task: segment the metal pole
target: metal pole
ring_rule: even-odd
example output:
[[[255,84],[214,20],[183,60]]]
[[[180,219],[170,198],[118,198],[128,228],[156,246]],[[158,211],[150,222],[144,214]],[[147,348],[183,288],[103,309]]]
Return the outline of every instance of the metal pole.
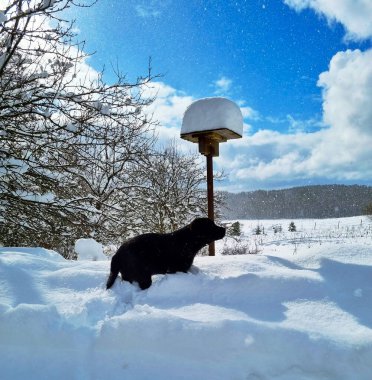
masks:
[[[214,221],[214,210],[213,177],[213,155],[209,153],[206,157],[207,161],[207,186],[208,208],[208,218]],[[213,241],[209,246],[209,256],[215,256],[215,244]]]

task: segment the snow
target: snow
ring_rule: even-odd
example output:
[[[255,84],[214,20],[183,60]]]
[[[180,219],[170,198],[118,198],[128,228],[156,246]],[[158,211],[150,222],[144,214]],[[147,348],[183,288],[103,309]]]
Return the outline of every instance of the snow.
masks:
[[[48,203],[52,203],[55,199],[55,194],[51,192],[49,192],[42,194],[35,193],[27,191],[20,191],[16,193],[17,196],[25,200],[28,200],[33,202]]]
[[[41,71],[43,72],[38,72],[31,75],[30,75],[29,79],[30,81],[33,80],[38,79],[47,78],[49,77],[49,73],[46,71]]]
[[[257,239],[261,253],[235,256],[197,257],[190,273],[153,276],[153,285],[143,292],[135,285],[118,281],[111,290],[105,291],[105,283],[109,270],[109,261],[67,261],[54,251],[38,248],[0,248],[0,362],[2,379],[115,379],[274,380],[370,380],[372,371],[372,288],[371,221],[363,217],[326,220],[294,220],[298,232],[287,232],[288,221],[242,221],[243,243]],[[266,235],[254,236],[251,232],[258,223],[264,227]],[[228,239],[217,243],[217,253],[233,241]],[[283,224],[282,233],[275,233],[269,226]],[[92,242],[82,241],[83,249],[89,247]]]
[[[7,17],[2,10],[1,12],[0,10],[0,25],[1,25],[7,21]]]
[[[243,130],[243,117],[240,108],[233,102],[225,98],[217,97],[213,98],[206,98],[195,101],[187,108],[184,114],[181,131],[181,135],[195,132],[216,130],[221,129],[228,129],[240,136],[242,136]]]
[[[78,256],[78,260],[88,260],[93,261],[102,260],[106,261],[109,259],[104,255],[103,250],[103,245],[91,238],[80,238],[75,243],[75,251]]]

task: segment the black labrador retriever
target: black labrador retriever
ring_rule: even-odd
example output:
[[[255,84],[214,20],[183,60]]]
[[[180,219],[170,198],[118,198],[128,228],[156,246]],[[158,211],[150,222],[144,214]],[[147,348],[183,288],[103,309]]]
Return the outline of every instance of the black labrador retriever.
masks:
[[[190,224],[182,228],[171,233],[162,234],[158,233],[149,233],[140,235],[129,240],[122,244],[111,260],[111,271],[106,285],[108,290],[114,283],[120,271],[122,280],[138,283],[141,289],[146,289],[150,287],[152,283],[151,276],[155,274],[162,274],[180,272],[187,272],[190,268],[197,253],[204,246],[216,240],[222,239],[225,235],[225,228],[217,226],[213,221],[207,218],[197,218]]]

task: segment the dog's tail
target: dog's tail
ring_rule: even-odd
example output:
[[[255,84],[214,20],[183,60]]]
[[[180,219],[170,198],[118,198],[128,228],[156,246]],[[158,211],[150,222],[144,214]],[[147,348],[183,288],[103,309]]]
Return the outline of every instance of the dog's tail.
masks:
[[[107,289],[111,288],[115,281],[119,273],[119,269],[116,267],[115,262],[115,255],[112,259],[111,263],[111,267],[110,274],[107,281],[106,285],[106,289]]]
[[[106,284],[106,289],[107,289],[111,288],[115,281],[118,275],[118,272],[110,272],[110,274]]]

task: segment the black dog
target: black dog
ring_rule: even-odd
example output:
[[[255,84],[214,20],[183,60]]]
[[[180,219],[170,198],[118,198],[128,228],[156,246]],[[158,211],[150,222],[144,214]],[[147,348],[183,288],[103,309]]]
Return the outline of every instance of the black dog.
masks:
[[[165,234],[155,233],[149,233],[137,236],[125,242],[118,250],[112,258],[111,263],[111,272],[107,282],[107,290],[113,285],[120,271],[122,279],[131,282],[136,281],[142,290],[150,287],[152,283],[151,276],[155,274],[160,274],[180,272],[187,272],[190,268],[197,253],[204,246],[216,240],[222,239],[225,235],[225,228],[217,226],[213,221],[207,218],[197,218],[190,224],[174,232]]]

